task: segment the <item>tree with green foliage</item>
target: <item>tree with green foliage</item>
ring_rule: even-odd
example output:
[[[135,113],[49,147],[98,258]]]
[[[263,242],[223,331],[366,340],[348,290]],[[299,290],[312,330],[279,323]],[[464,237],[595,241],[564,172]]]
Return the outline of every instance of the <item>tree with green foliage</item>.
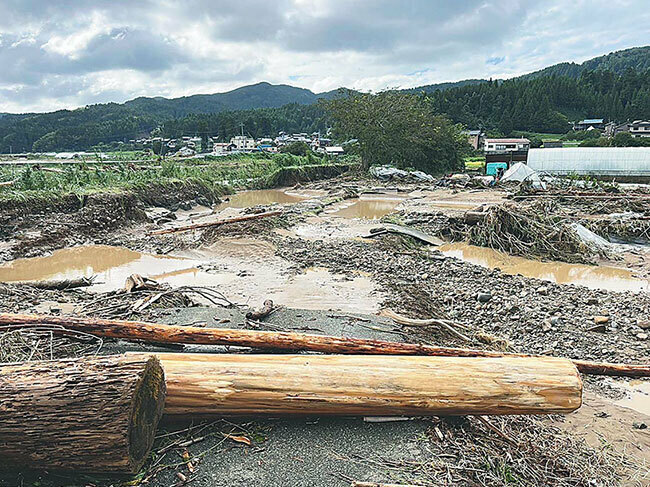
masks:
[[[305,156],[311,152],[310,146],[305,142],[294,142],[283,146],[278,150],[283,153],[287,153],[299,156]]]
[[[333,121],[336,137],[358,140],[363,166],[391,164],[403,168],[411,167],[429,172],[455,171],[463,168],[463,155],[468,149],[467,139],[462,133],[462,127],[451,123],[446,117],[436,114],[428,98],[423,96],[394,91],[386,91],[378,94],[356,93],[321,102]]]

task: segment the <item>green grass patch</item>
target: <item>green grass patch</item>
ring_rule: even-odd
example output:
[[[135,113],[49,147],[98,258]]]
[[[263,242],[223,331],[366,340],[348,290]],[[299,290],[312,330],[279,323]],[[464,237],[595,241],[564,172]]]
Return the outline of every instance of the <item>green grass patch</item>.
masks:
[[[314,155],[298,156],[287,154],[261,155],[254,154],[217,158],[182,160],[169,159],[164,161],[148,160],[136,165],[128,162],[119,162],[109,165],[102,165],[81,163],[57,166],[47,171],[28,165],[15,165],[0,167],[0,182],[12,181],[12,185],[0,186],[0,201],[51,200],[72,195],[83,196],[100,192],[115,192],[133,190],[144,191],[153,185],[189,184],[199,185],[212,190],[229,187],[268,187],[282,183],[291,172],[302,171],[307,179],[326,177],[330,173],[319,168],[333,166],[330,159]]]

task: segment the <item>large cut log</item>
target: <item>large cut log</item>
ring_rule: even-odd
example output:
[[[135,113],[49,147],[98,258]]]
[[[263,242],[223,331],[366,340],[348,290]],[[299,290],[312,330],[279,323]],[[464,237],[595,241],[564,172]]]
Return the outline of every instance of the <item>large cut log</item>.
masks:
[[[187,226],[175,227],[150,232],[149,235],[159,235],[186,231],[212,227],[227,224],[259,219],[272,216],[276,216],[282,214],[283,210],[277,210],[268,212],[246,215],[229,219],[188,225]]]
[[[321,335],[314,335],[289,332],[281,332],[209,328],[168,325],[147,322],[116,320],[70,316],[0,313],[0,330],[4,324],[8,328],[43,324],[58,325],[67,329],[81,331],[98,336],[159,344],[163,343],[240,346],[276,350],[300,350],[342,354],[420,355],[429,356],[474,357],[533,357],[533,355],[426,345]],[[605,363],[572,359],[579,371],[585,374],[634,377],[650,377],[650,364],[639,365],[633,364]]]
[[[165,370],[168,392],[165,410],[165,417],[194,417],[232,415],[482,415],[568,413],[581,406],[582,383],[576,368],[569,360],[548,357],[528,358],[513,357],[487,358],[424,357],[349,355],[179,354],[175,353],[159,353],[159,358]]]
[[[0,366],[0,468],[57,469],[91,472],[134,473],[142,466],[150,451],[158,422],[161,416],[165,397],[165,383],[163,370],[158,359],[153,356],[120,355],[92,358],[32,362]]]

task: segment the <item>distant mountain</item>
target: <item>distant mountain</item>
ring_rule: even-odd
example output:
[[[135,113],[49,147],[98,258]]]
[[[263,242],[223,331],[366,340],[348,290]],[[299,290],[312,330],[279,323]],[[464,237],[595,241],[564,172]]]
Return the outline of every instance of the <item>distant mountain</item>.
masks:
[[[125,102],[123,106],[136,112],[156,117],[169,118],[177,118],[185,116],[191,113],[216,113],[224,111],[279,107],[290,103],[305,104],[315,103],[318,99],[330,97],[332,93],[316,94],[310,90],[282,84],[278,85],[273,85],[267,82],[261,82],[256,84],[244,86],[225,93],[201,94],[169,99],[161,97],[141,97]]]
[[[607,70],[615,72],[617,74],[622,74],[629,69],[636,71],[644,71],[650,68],[650,46],[638,47],[617,51],[601,56],[590,59],[580,64],[569,62],[561,63],[521,76],[520,79],[534,79],[542,77],[557,76],[562,76],[574,78],[578,78],[584,71]]]

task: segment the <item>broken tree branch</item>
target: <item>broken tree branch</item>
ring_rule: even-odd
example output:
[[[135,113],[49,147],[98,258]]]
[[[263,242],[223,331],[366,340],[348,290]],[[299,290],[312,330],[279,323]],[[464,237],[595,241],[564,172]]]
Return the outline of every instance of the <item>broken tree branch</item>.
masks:
[[[274,311],[274,306],[273,301],[269,299],[270,300],[265,300],[262,308],[252,310],[246,313],[246,318],[257,321],[261,320],[265,318]]]
[[[467,342],[471,342],[471,339],[455,329],[455,327],[461,327],[463,326],[446,320],[438,319],[413,319],[400,315],[389,309],[382,310],[382,315],[390,318],[395,322],[404,326],[418,327],[433,326],[438,326],[443,328],[458,338]]]
[[[168,325],[136,321],[113,320],[72,316],[62,316],[31,314],[0,313],[0,325],[16,325],[25,326],[43,324],[59,325],[69,329],[81,331],[97,336],[155,343],[168,343],[241,346],[265,349],[298,350],[306,350],[327,353],[350,354],[416,355],[462,357],[534,357],[534,355],[436,346],[332,336],[303,334],[299,333],[210,328]],[[603,363],[572,359],[579,371],[586,374],[631,377],[650,377],[650,364],[636,365],[613,363]]]
[[[242,216],[218,221],[195,224],[179,227],[177,227],[149,232],[149,235],[159,235],[180,232],[211,227],[240,222],[259,219],[267,217],[280,215],[284,212],[281,210],[276,210],[267,212]]]

